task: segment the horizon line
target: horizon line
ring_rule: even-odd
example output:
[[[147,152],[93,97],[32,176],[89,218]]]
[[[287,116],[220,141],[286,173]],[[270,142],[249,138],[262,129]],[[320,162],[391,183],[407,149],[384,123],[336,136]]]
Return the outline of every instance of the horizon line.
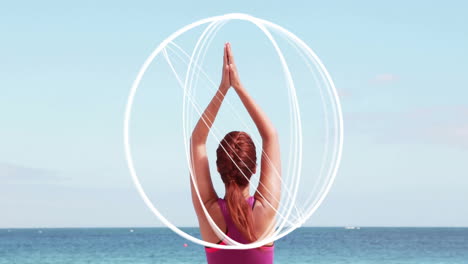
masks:
[[[33,226],[31,227],[0,227],[0,230],[23,229],[113,229],[111,228],[118,229],[138,229],[159,228],[165,228],[170,229],[165,226],[86,226],[80,227],[76,226],[62,227],[43,227]],[[468,226],[445,226],[439,225],[431,226],[427,225],[421,226],[410,225],[404,226],[382,225],[384,226],[374,225],[363,226],[355,225],[336,225],[332,226],[301,226],[296,229],[305,228],[344,228],[348,227],[371,228],[468,228]],[[200,228],[197,226],[180,226],[177,228]]]

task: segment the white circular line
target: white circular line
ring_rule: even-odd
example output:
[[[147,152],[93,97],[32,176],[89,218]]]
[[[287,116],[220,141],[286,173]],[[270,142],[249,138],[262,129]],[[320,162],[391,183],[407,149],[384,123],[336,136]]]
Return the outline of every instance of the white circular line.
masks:
[[[124,144],[127,163],[132,179],[138,192],[149,209],[169,228],[181,236],[193,242],[210,247],[226,249],[246,249],[258,247],[276,240],[288,234],[298,227],[313,214],[328,193],[335,178],[341,160],[343,139],[343,124],[341,108],[336,89],[330,76],[316,54],[305,43],[292,33],[281,27],[271,22],[253,17],[245,14],[233,13],[199,20],[180,29],[171,35],[166,39],[155,49],[144,63],[139,72],[132,86],[127,102],[124,118]],[[294,145],[299,148],[299,156],[297,178],[293,194],[293,201],[288,210],[288,216],[289,216],[297,194],[302,162],[302,134],[299,106],[295,92],[294,83],[283,55],[281,51],[265,26],[275,29],[284,34],[299,46],[315,64],[321,72],[321,76],[327,81],[328,92],[332,94],[333,98],[332,103],[335,116],[336,114],[335,123],[337,144],[335,148],[334,162],[332,162],[332,168],[329,172],[330,180],[321,193],[319,198],[310,211],[300,220],[296,226],[292,226],[288,231],[278,234],[284,225],[284,220],[275,235],[253,243],[247,244],[241,244],[227,238],[233,245],[221,245],[207,242],[196,238],[182,231],[165,218],[156,208],[146,194],[138,178],[134,167],[129,139],[129,126],[134,98],[138,87],[144,74],[151,63],[158,54],[173,40],[184,33],[198,26],[211,22],[212,24],[233,19],[249,21],[257,26],[265,33],[272,43],[280,58],[286,78],[288,82],[288,88],[292,90],[295,121],[300,129],[297,130],[299,139]],[[186,93],[187,87],[187,80],[197,47],[196,47],[190,59],[184,87],[184,93]],[[185,129],[185,122],[183,122],[184,128],[184,142],[187,154],[187,137]],[[214,223],[204,207],[203,210],[212,224]],[[198,196],[201,202],[201,198],[196,184],[194,184]],[[185,95],[184,98],[184,108],[183,115],[185,120]],[[197,45],[203,38],[203,34],[198,40]],[[205,33],[211,28],[210,26],[203,32]],[[215,230],[220,231],[215,224]],[[190,163],[190,157],[186,160]],[[193,174],[191,170],[191,176],[193,179]],[[221,236],[226,236],[223,232]],[[190,92],[191,86],[188,89]]]

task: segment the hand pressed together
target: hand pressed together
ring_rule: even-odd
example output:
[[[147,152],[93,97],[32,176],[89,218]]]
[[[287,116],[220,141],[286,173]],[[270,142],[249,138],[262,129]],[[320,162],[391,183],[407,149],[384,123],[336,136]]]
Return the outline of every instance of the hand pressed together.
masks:
[[[226,43],[224,47],[223,66],[222,78],[220,87],[227,88],[232,87],[235,89],[237,89],[241,87],[241,83],[239,77],[239,76],[232,52],[230,43]]]

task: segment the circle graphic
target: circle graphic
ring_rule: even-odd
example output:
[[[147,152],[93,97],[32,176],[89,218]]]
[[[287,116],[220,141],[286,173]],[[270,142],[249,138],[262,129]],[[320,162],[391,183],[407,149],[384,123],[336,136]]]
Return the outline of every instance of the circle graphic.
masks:
[[[335,179],[341,159],[343,144],[343,120],[341,106],[336,88],[326,68],[312,49],[295,35],[277,24],[245,14],[237,13],[223,15],[206,18],[187,25],[173,33],[160,44],[146,60],[140,69],[133,83],[128,97],[124,115],[124,142],[125,156],[130,174],[136,189],[146,205],[159,220],[177,234],[193,242],[204,246],[222,249],[245,249],[256,248],[274,241],[290,233],[303,224],[318,208],[328,193]],[[294,143],[292,155],[294,159],[291,188],[286,190],[290,193],[290,197],[287,201],[285,214],[278,213],[281,221],[277,223],[275,230],[271,235],[252,243],[246,244],[239,243],[229,238],[215,223],[204,206],[194,177],[190,166],[188,166],[196,192],[208,220],[217,236],[226,241],[227,245],[223,245],[207,242],[188,234],[177,227],[166,218],[154,205],[146,193],[136,173],[129,138],[129,127],[135,95],[142,79],[149,66],[158,54],[162,54],[167,58],[166,47],[170,44],[175,45],[172,41],[190,30],[202,25],[208,24],[198,39],[189,60],[185,79],[177,77],[179,83],[183,88],[184,92],[183,101],[183,127],[185,150],[188,165],[190,164],[189,141],[189,134],[187,123],[187,117],[190,103],[194,104],[190,96],[192,88],[196,82],[196,77],[200,72],[199,60],[207,43],[226,22],[232,20],[240,20],[250,22],[259,28],[270,41],[279,58],[287,84],[290,97],[290,113],[293,118]],[[298,52],[304,60],[311,72],[315,68],[319,73],[316,82],[321,82],[325,89],[320,91],[323,106],[328,105],[332,111],[324,111],[327,133],[331,127],[332,137],[325,137],[326,151],[330,158],[322,160],[321,175],[325,175],[325,183],[318,191],[317,197],[310,196],[305,204],[309,206],[301,211],[297,211],[296,200],[300,182],[302,163],[302,125],[300,108],[292,75],[283,53],[272,35],[270,30],[277,32],[287,40]],[[292,211],[296,207],[297,215],[293,220]],[[328,120],[328,112],[331,112],[332,120]],[[331,145],[327,144],[329,139],[333,140]],[[172,66],[168,59],[169,65],[177,76]],[[329,165],[324,165],[327,160]]]

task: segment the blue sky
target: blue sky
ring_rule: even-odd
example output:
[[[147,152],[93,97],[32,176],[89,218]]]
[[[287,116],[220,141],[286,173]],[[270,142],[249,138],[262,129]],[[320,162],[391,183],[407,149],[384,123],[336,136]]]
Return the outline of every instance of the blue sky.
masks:
[[[0,12],[0,92],[0,143],[0,227],[141,226],[157,226],[161,224],[146,208],[132,184],[124,157],[122,133],[123,113],[130,87],[141,65],[154,48],[175,30],[198,19],[233,12],[242,12],[272,21],[292,31],[313,48],[327,67],[341,95],[345,125],[345,142],[342,165],[332,189],[322,205],[306,224],[316,226],[342,225],[381,226],[467,226],[468,148],[468,54],[467,4],[462,1],[395,1],[389,2],[365,1],[237,1],[233,3],[218,1],[136,1],[132,2],[106,1],[65,2],[61,1],[18,1],[1,4]],[[177,142],[180,130],[162,129],[179,123],[180,113],[161,103],[177,92],[143,89],[136,119],[142,122],[137,134],[135,152],[148,188],[161,208],[179,225],[196,225],[196,220],[187,198],[188,175],[177,173],[183,161],[176,159],[183,154],[179,148],[164,145],[164,141]],[[274,81],[263,79],[261,74],[246,70],[250,66],[275,64],[274,60],[254,60],[254,48],[263,47],[262,38],[251,38],[225,35],[220,36],[234,43],[244,81],[254,84]],[[211,67],[213,81],[219,81],[218,68]],[[153,116],[160,106],[171,114]],[[275,107],[271,103],[257,95],[267,109]],[[207,56],[207,65],[215,65],[216,56]],[[143,101],[154,108],[145,112]]]

